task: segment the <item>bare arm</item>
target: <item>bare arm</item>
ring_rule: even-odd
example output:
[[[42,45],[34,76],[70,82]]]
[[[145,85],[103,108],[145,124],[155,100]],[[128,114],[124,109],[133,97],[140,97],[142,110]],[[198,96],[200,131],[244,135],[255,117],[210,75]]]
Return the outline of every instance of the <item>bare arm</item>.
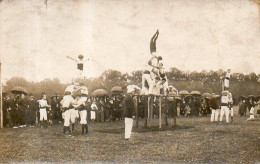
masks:
[[[66,57],[76,62],[77,61],[73,58],[69,56]]]

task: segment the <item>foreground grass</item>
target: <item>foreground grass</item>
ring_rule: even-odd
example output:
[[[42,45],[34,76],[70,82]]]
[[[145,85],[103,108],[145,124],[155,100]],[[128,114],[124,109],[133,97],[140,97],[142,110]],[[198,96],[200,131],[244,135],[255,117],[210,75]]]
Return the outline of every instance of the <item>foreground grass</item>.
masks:
[[[253,122],[246,122],[246,117],[235,116],[234,122],[228,125],[224,123],[220,124],[218,123],[210,124],[209,117],[187,118],[177,118],[177,127],[173,128],[168,128],[164,127],[160,130],[156,127],[159,121],[155,119],[150,122],[151,127],[147,129],[143,129],[143,121],[140,122],[139,127],[134,129],[134,133],[129,141],[123,140],[124,132],[124,122],[93,123],[89,125],[89,134],[85,136],[80,135],[81,126],[76,126],[76,133],[74,138],[68,138],[62,134],[62,126],[52,126],[47,129],[31,128],[9,129],[4,129],[0,130],[0,162],[92,162],[116,162],[120,163],[125,162],[143,163],[152,162],[188,162],[192,163],[196,162],[209,163],[227,163],[254,163],[260,161],[260,155],[259,150],[260,144],[260,119],[258,118]]]

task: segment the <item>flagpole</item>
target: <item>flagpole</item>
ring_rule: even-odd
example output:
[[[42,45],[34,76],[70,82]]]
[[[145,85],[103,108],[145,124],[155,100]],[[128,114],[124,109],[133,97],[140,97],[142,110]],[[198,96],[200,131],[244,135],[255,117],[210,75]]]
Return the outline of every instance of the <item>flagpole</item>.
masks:
[[[3,96],[2,91],[2,79],[1,78],[2,74],[1,65],[1,61],[0,64],[0,128],[3,128],[3,111],[2,104],[3,106],[2,99],[2,94]]]

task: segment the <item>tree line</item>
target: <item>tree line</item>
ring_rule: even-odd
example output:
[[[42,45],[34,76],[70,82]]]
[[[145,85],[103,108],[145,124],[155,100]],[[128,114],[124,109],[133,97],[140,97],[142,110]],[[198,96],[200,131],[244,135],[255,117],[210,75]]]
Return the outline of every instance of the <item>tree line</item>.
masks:
[[[205,92],[212,93],[221,94],[221,86],[222,88],[221,78],[223,75],[224,71],[220,69],[216,71],[206,71],[204,70],[199,72],[195,71],[190,72],[188,71],[183,71],[174,67],[166,72],[169,84],[173,86],[178,90],[184,90],[191,91],[195,90],[205,94]],[[90,93],[96,89],[102,88],[109,91],[115,86],[120,86],[124,88],[130,84],[134,84],[141,87],[142,75],[143,71],[139,70],[129,73],[122,73],[119,71],[110,69],[103,72],[99,77],[93,78],[77,79],[76,82],[83,82],[88,88]],[[3,87],[3,90],[6,92],[10,91],[13,87],[18,86],[24,87],[28,92],[34,94],[37,98],[43,92],[47,93],[47,96],[51,96],[57,93],[63,96],[65,88],[68,84],[61,83],[58,78],[50,79],[45,79],[39,82],[30,82],[25,79],[21,77],[14,77],[9,79]],[[246,96],[251,95],[260,96],[260,74],[250,73],[251,74],[233,73],[230,80],[230,90],[232,93],[234,98],[241,96]]]

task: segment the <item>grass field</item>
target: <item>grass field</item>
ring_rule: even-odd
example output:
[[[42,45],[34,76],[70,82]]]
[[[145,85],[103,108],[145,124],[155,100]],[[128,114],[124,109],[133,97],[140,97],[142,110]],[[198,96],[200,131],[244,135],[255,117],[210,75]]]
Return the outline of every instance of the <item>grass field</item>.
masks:
[[[157,119],[152,120],[150,129],[143,129],[143,121],[140,122],[140,127],[135,129],[131,139],[127,141],[123,139],[124,133],[124,126],[123,122],[93,123],[89,125],[89,134],[85,136],[80,135],[81,128],[78,124],[76,128],[76,133],[74,138],[69,138],[62,134],[62,126],[52,126],[47,129],[34,128],[4,129],[0,130],[0,162],[91,162],[95,162],[138,163],[160,162],[205,163],[253,163],[260,162],[260,127],[260,118],[258,117],[255,121],[249,122],[244,121],[249,117],[240,117],[236,115],[232,124],[218,123],[210,124],[209,117],[177,118],[177,127],[163,127],[160,131],[156,126],[159,124]]]

